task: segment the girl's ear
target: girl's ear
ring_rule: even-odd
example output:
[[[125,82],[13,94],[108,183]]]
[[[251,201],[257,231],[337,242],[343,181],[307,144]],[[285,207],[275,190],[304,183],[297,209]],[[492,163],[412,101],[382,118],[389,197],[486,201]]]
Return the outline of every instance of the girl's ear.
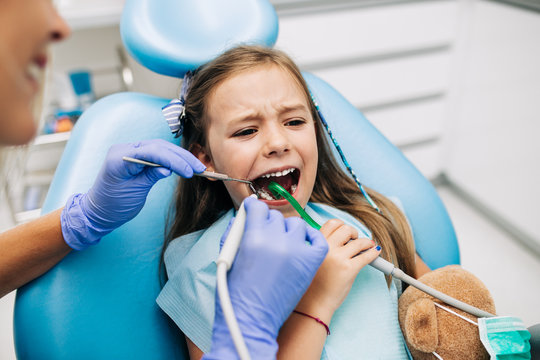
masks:
[[[194,144],[190,147],[190,151],[208,168],[205,170],[209,171],[214,172],[215,168],[212,160],[211,157],[200,144]],[[212,180],[214,179],[209,179]]]

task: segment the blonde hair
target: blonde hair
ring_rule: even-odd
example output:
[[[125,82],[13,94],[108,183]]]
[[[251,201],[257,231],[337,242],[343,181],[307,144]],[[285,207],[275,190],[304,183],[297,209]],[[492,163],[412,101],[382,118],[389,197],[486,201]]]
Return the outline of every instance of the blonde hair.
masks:
[[[186,99],[186,120],[182,142],[183,148],[190,149],[198,143],[208,154],[206,132],[208,128],[207,107],[208,99],[214,89],[224,81],[234,75],[258,66],[276,66],[288,73],[298,84],[304,93],[315,123],[318,152],[318,163],[316,179],[310,201],[331,205],[354,216],[369,228],[374,238],[382,247],[382,256],[409,274],[415,274],[414,259],[414,243],[405,217],[392,201],[371,189],[365,189],[382,211],[378,213],[366,200],[353,180],[340,168],[332,154],[316,109],[311,99],[307,85],[295,63],[284,53],[278,50],[255,46],[240,46],[227,51],[211,62],[201,67],[193,77]],[[184,179],[180,178],[177,190],[175,216],[165,241],[163,253],[171,239],[208,227],[233,206],[232,201],[222,182],[211,182],[201,178]]]

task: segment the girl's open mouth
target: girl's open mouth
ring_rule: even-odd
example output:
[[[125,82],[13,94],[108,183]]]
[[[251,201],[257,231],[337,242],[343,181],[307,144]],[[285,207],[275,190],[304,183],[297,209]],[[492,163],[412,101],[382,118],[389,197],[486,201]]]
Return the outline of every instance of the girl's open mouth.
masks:
[[[297,190],[299,177],[300,177],[300,171],[295,168],[290,168],[285,170],[273,173],[269,173],[265,174],[258,178],[252,180],[253,185],[257,192],[256,195],[261,199],[269,201],[277,200],[273,193],[269,190],[268,186],[271,182],[275,182],[281,185],[287,191],[292,194]]]

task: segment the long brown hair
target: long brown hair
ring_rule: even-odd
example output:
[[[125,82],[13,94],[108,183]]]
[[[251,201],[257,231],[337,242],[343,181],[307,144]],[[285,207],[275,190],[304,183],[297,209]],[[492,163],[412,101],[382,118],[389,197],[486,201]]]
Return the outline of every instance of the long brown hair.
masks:
[[[211,149],[207,149],[206,134],[208,123],[206,112],[207,101],[213,90],[225,80],[234,75],[258,66],[276,65],[291,76],[303,90],[315,123],[318,152],[318,165],[316,178],[310,201],[331,205],[353,215],[370,229],[374,238],[382,247],[382,256],[409,274],[415,274],[414,259],[414,243],[405,217],[392,201],[371,189],[365,189],[381,210],[380,214],[366,200],[355,183],[340,167],[332,154],[316,109],[310,98],[308,89],[299,69],[287,55],[278,50],[255,46],[240,46],[227,51],[211,62],[201,67],[193,77],[186,99],[185,112],[187,117],[181,146],[191,150],[197,143],[209,154]],[[188,180],[180,178],[176,196],[175,216],[165,241],[162,256],[171,239],[208,227],[233,206],[232,201],[222,182],[195,177]]]

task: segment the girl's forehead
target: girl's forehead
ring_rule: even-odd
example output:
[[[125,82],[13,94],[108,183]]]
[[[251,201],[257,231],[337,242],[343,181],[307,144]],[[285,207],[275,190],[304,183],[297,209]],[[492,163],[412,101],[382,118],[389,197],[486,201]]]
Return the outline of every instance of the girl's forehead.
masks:
[[[297,79],[287,70],[273,64],[257,66],[251,69],[236,73],[226,79],[214,89],[208,100],[209,110],[216,107],[229,109],[236,106],[245,107],[256,107],[265,104],[272,104],[276,106],[280,105],[284,102],[300,102],[307,106],[307,95]]]

